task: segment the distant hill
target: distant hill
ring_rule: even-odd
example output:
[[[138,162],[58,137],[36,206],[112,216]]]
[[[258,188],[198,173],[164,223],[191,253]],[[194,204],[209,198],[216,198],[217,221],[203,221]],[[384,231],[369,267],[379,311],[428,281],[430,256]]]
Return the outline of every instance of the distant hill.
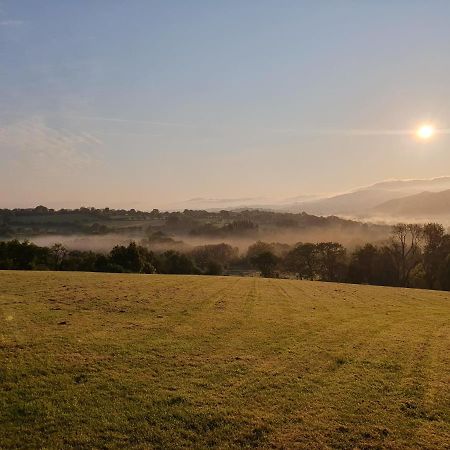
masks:
[[[368,187],[365,189],[385,189],[397,191],[405,191],[409,192],[414,191],[418,192],[427,191],[440,191],[450,189],[450,176],[444,176],[435,178],[427,179],[396,180],[390,180],[379,182]]]
[[[102,232],[124,231],[123,227],[138,226],[148,225],[147,220],[160,223],[162,219],[167,219],[170,214],[186,210],[191,211],[188,215],[195,216],[196,220],[213,222],[225,220],[220,215],[221,211],[229,211],[231,216],[225,214],[226,219],[237,220],[257,217],[257,222],[261,219],[262,211],[278,214],[292,213],[294,214],[307,213],[294,219],[297,224],[309,228],[318,221],[306,216],[333,216],[366,222],[382,220],[391,222],[410,217],[422,218],[426,220],[438,220],[445,217],[450,225],[450,211],[445,194],[432,196],[440,192],[450,192],[450,176],[429,179],[401,180],[387,180],[339,194],[326,196],[304,194],[293,197],[276,200],[262,197],[222,198],[197,198],[168,205],[165,213],[160,216],[156,209],[152,213],[132,209],[126,210],[83,208],[71,210],[63,209],[59,211],[45,208],[28,209],[9,211],[0,209],[0,236],[4,236],[2,229],[20,226],[27,228],[20,233],[32,236],[37,231],[65,234],[76,233],[87,234],[98,234]],[[292,221],[293,217],[266,216],[260,225],[282,221]],[[327,219],[327,225],[337,225],[336,219]],[[35,230],[37,222],[46,222],[39,230]],[[1,221],[4,214],[14,216],[6,221]],[[103,231],[97,228],[96,224],[104,225]],[[338,227],[347,228],[347,224],[341,223]],[[416,201],[425,203],[420,208]],[[409,197],[414,197],[410,202]]]
[[[181,211],[188,209],[215,211],[225,210],[242,211],[256,209],[295,213],[304,212],[310,214],[323,216],[336,215],[347,216],[370,221],[372,214],[372,209],[386,202],[426,191],[435,192],[450,189],[450,176],[445,176],[429,179],[388,180],[358,188],[342,193],[330,195],[301,193],[297,196],[281,199],[265,197],[219,198],[196,198],[177,202],[166,205],[165,210],[172,211]]]
[[[251,209],[258,209],[288,211],[291,206],[301,202],[311,201],[322,197],[318,195],[300,195],[288,198],[281,200],[276,200],[272,198],[260,197],[224,198],[203,198],[201,197],[172,203],[165,205],[163,209],[169,211],[181,211],[188,209],[214,211],[226,210],[241,211]]]
[[[426,218],[442,216],[450,216],[450,189],[439,192],[421,192],[421,193],[385,202],[373,208],[372,210],[375,214],[379,214],[400,217],[422,218]]]
[[[396,200],[418,194],[425,191],[432,193],[450,189],[450,176],[431,179],[405,180],[392,180],[384,181],[346,193],[332,196],[311,201],[298,202],[289,206],[288,211],[304,211],[310,214],[323,215],[353,215],[359,217],[363,217],[370,218],[377,207],[387,202]]]
[[[225,211],[186,210],[182,212],[163,212],[156,209],[150,212],[132,210],[115,210],[108,208],[100,209],[83,207],[73,210],[54,210],[41,206],[28,209],[0,209],[0,240],[14,239],[29,239],[40,245],[51,245],[56,242],[60,242],[71,248],[86,249],[109,250],[112,246],[130,239],[139,241],[160,232],[174,240],[193,245],[208,243],[225,242],[243,248],[258,240],[275,241],[292,244],[296,242],[338,241],[346,245],[355,245],[365,242],[375,242],[386,239],[390,231],[390,227],[341,218],[335,216],[321,217],[305,213],[296,214],[278,211],[259,210]]]
[[[341,214],[345,215],[349,214],[354,215],[363,213],[377,205],[386,201],[407,195],[405,193],[380,189],[363,189],[330,197],[308,202],[302,202],[290,206],[289,210],[305,211],[310,214],[321,215],[337,215]]]

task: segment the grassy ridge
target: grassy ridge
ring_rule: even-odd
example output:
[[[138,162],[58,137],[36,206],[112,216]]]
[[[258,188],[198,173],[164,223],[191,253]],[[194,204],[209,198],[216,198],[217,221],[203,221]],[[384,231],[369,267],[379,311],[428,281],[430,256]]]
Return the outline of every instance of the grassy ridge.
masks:
[[[450,444],[450,395],[448,387],[450,367],[450,293],[312,282],[248,278],[32,272],[0,272],[0,448],[124,447],[145,448],[265,447],[274,448],[444,448]]]

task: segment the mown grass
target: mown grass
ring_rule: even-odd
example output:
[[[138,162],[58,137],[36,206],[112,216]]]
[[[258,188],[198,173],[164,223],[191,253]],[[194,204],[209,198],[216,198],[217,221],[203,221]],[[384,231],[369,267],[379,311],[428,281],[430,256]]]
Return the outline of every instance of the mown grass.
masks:
[[[31,272],[0,272],[0,448],[308,448],[448,448],[450,444],[450,401],[449,384],[450,362],[450,293],[324,283],[250,278]]]

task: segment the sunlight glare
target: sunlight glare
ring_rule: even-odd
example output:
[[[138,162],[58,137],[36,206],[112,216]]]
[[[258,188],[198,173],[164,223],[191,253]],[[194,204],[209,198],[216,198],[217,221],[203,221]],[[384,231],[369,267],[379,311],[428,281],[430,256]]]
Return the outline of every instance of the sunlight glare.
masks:
[[[418,127],[418,128],[416,132],[416,136],[421,139],[426,140],[430,139],[435,133],[435,129],[433,125],[429,124],[423,124]]]

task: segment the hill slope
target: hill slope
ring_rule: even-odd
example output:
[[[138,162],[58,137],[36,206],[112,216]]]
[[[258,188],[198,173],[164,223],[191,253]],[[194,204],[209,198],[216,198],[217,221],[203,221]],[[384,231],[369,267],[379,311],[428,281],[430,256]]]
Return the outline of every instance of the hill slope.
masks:
[[[310,214],[325,215],[338,214],[363,214],[373,207],[385,201],[400,197],[407,195],[402,192],[393,191],[385,189],[363,189],[326,198],[309,202],[297,203],[293,209],[296,210],[303,210]]]
[[[276,200],[264,198],[209,199],[201,198],[192,199],[167,206],[169,210],[200,209],[212,210],[229,209],[239,210],[248,209],[268,209],[281,211],[298,212],[304,211],[310,214],[327,215],[348,215],[364,217],[370,208],[389,200],[419,193],[425,191],[431,191],[435,192],[450,189],[450,175],[435,178],[425,179],[387,180],[339,194],[326,196],[322,195],[299,195],[294,197]]]
[[[371,217],[371,209],[386,202],[398,200],[400,202],[402,198],[418,194],[425,191],[434,192],[442,191],[450,188],[450,176],[430,179],[406,180],[396,180],[384,181],[346,193],[311,201],[299,202],[289,208],[291,211],[305,211],[311,214],[327,215],[331,214],[354,215],[360,217]]]
[[[450,293],[256,278],[123,275],[37,272],[0,272],[0,447],[67,448],[207,448],[265,447],[276,448],[445,448],[450,441],[450,395],[446,384],[450,367]]]
[[[374,208],[373,211],[378,214],[392,215],[399,217],[413,217],[415,218],[443,216],[450,216],[450,190],[446,190],[441,192],[424,192],[414,195],[388,201]]]

